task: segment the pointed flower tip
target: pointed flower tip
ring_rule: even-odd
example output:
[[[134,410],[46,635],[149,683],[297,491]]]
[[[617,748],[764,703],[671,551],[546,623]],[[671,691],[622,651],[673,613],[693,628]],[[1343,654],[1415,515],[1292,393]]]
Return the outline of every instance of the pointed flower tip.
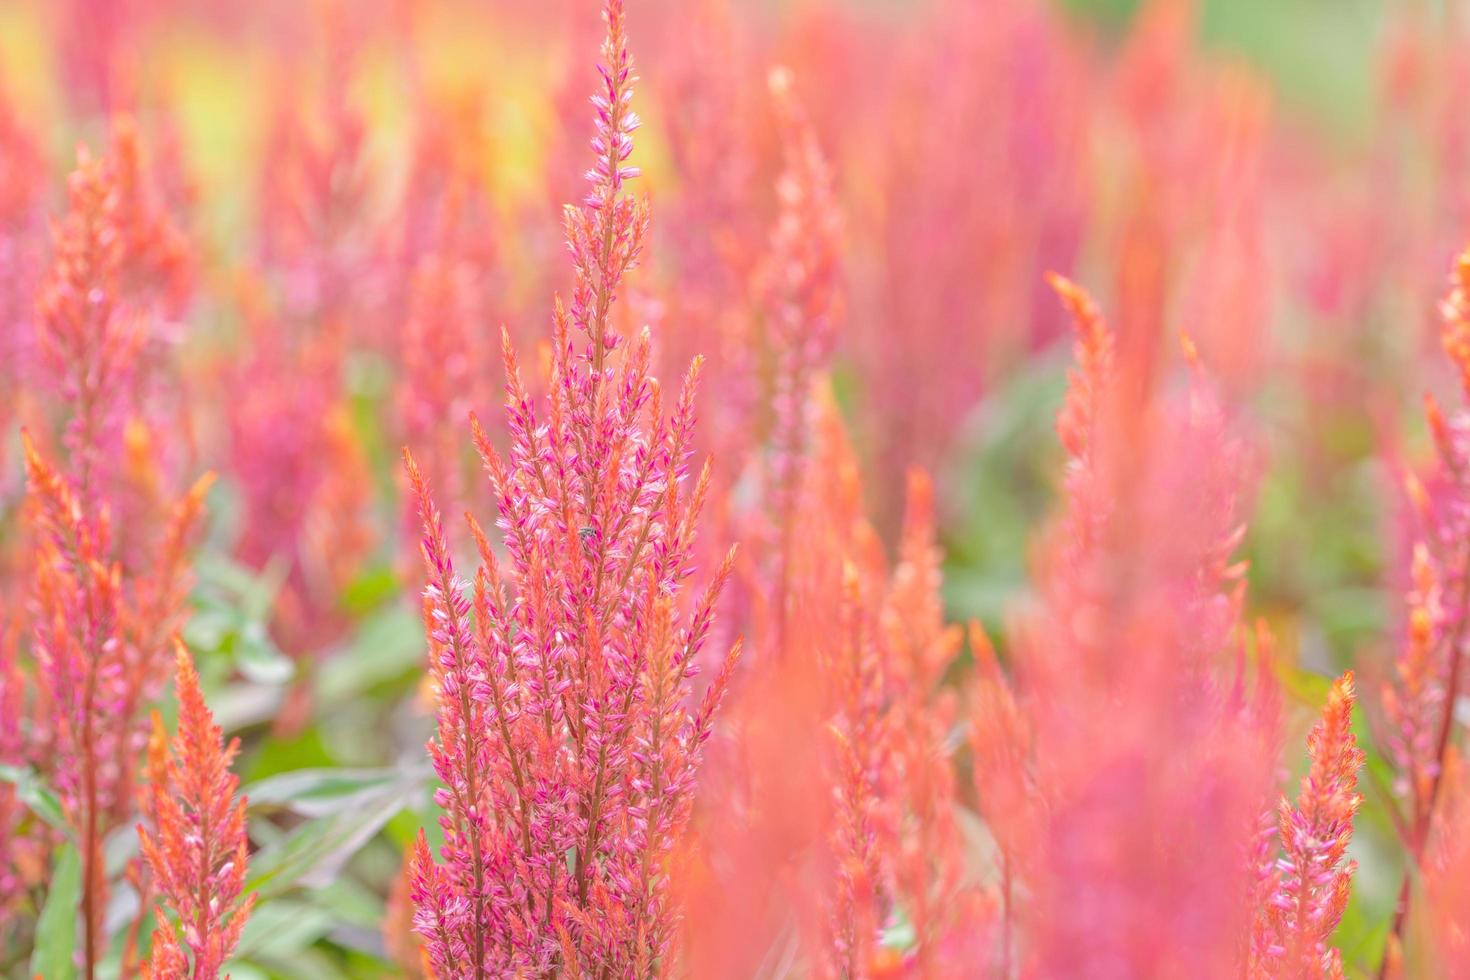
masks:
[[[910,466],[906,473],[906,487],[908,500],[912,508],[926,510],[932,509],[934,494],[934,482],[928,470],[920,466]]]
[[[1343,705],[1350,708],[1356,700],[1355,677],[1353,670],[1348,670],[1335,681],[1329,694],[1329,704],[1336,706]]]
[[[424,479],[420,468],[410,449],[406,445],[401,448],[401,457],[412,488],[415,494],[419,494],[423,487]]]
[[[1192,337],[1182,329],[1179,333],[1179,340],[1182,352],[1186,362],[1191,369],[1200,369],[1200,359],[1198,349]]]
[[[217,482],[217,473],[210,469],[200,476],[191,487],[187,495],[191,500],[201,500]]]
[[[1045,280],[1056,294],[1072,319],[1075,330],[1090,346],[1098,346],[1107,332],[1099,308],[1088,291],[1071,280],[1052,270],[1044,274]]]
[[[170,639],[174,654],[176,671],[181,674],[187,670],[192,670],[192,659],[179,634],[175,633]]]
[[[1076,286],[1070,279],[1053,270],[1048,270],[1043,273],[1043,277],[1048,286],[1057,294],[1065,300],[1071,294],[1080,291],[1080,287]]]

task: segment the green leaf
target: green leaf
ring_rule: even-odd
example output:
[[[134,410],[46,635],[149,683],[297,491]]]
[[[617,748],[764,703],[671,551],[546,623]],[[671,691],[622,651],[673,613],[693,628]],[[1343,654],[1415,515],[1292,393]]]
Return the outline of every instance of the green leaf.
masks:
[[[358,615],[374,610],[398,592],[399,584],[393,566],[386,564],[369,567],[351,581],[344,590],[341,599],[341,606],[350,613]]]
[[[257,908],[246,923],[234,955],[244,957],[290,957],[303,951],[331,930],[334,924],[333,917],[329,911],[313,904],[287,899],[278,899]]]
[[[7,782],[14,785],[17,797],[30,811],[50,825],[63,831],[69,830],[62,808],[56,795],[30,767],[0,764],[0,782]]]
[[[183,627],[183,638],[191,651],[207,651],[212,652],[220,650],[234,631],[239,617],[234,611],[226,608],[216,607],[214,608],[201,608],[193,613]]]
[[[77,927],[77,911],[81,903],[82,865],[80,855],[73,845],[65,844],[56,856],[47,900],[37,923],[35,946],[30,964],[30,974],[52,980],[71,980],[75,976],[74,957]]]
[[[282,806],[307,817],[321,817],[356,807],[365,799],[371,799],[384,789],[407,783],[422,784],[428,777],[427,767],[415,770],[401,769],[301,769],[268,777],[246,787],[244,793],[252,807],[273,805]]]
[[[882,931],[880,938],[880,944],[883,948],[903,952],[909,950],[916,944],[917,938],[915,929],[905,910],[901,905],[893,910],[891,921]]]
[[[308,822],[294,829],[284,838],[258,852],[251,860],[252,877],[245,891],[257,891],[263,900],[279,895],[296,886],[315,887],[329,884],[353,855],[379,832],[388,820],[422,794],[422,779],[404,778],[394,783],[352,796],[352,806]]]
[[[235,661],[242,675],[252,682],[268,685],[283,685],[295,675],[295,664],[274,645],[262,623],[253,621],[244,624],[237,635]]]
[[[402,605],[394,603],[383,608],[364,619],[348,651],[325,662],[318,674],[317,693],[323,703],[353,699],[376,684],[396,679],[424,668],[426,655],[422,621]]]
[[[223,592],[236,600],[228,604],[232,608],[238,608],[244,619],[257,621],[267,619],[276,597],[289,572],[289,563],[279,558],[273,558],[259,574],[225,557],[206,554],[196,559],[195,568],[202,589]]]

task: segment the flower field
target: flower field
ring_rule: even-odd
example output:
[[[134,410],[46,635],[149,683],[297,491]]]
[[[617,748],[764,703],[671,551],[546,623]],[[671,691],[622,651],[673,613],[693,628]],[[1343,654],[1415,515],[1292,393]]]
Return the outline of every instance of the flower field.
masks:
[[[739,980],[1470,977],[1470,115],[1470,6],[1448,0],[0,0],[0,976],[18,978]]]

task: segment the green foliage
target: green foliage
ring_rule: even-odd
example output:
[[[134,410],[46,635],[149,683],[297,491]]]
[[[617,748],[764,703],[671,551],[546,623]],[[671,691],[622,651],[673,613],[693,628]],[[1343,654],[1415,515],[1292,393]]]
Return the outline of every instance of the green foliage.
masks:
[[[76,848],[69,843],[56,852],[46,903],[38,922],[34,950],[30,965],[30,974],[52,980],[71,980],[75,975],[73,956],[76,948],[78,916],[82,877],[82,860]]]

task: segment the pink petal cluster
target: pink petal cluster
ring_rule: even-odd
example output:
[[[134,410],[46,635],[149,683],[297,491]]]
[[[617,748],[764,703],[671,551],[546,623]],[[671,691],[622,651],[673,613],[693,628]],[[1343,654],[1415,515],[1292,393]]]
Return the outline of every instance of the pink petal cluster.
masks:
[[[660,387],[649,377],[650,341],[646,332],[628,347],[610,317],[625,274],[638,260],[648,225],[647,205],[622,193],[638,170],[627,165],[638,120],[630,107],[633,80],[620,1],[608,0],[596,129],[590,193],[580,207],[567,207],[566,230],[576,272],[569,308],[558,307],[544,418],[523,385],[508,335],[503,344],[511,449],[503,458],[476,422],[475,437],[497,502],[506,568],[475,521],[470,522],[480,559],[471,597],[457,574],[438,511],[418,466],[408,456],[408,473],[421,510],[438,734],[431,744],[444,839],[437,862],[421,837],[411,873],[415,920],[437,977],[453,978],[560,972],[566,975],[644,975],[667,955],[679,915],[669,893],[667,867],[687,820],[700,754],[737,653],[696,703],[689,687],[728,562],[694,601],[684,594],[696,524],[708,483],[708,469],[692,489],[685,488],[699,361],[692,367],[670,415],[664,415]]]
[[[1343,860],[1363,797],[1357,792],[1357,775],[1366,758],[1350,731],[1351,711],[1357,697],[1350,671],[1334,683],[1319,722],[1308,736],[1307,749],[1311,762],[1295,808],[1283,797],[1279,806],[1279,832],[1283,854],[1278,863],[1274,890],[1264,905],[1257,907],[1248,975],[1254,977],[1343,977],[1341,954],[1329,942],[1347,903],[1356,862]]]

